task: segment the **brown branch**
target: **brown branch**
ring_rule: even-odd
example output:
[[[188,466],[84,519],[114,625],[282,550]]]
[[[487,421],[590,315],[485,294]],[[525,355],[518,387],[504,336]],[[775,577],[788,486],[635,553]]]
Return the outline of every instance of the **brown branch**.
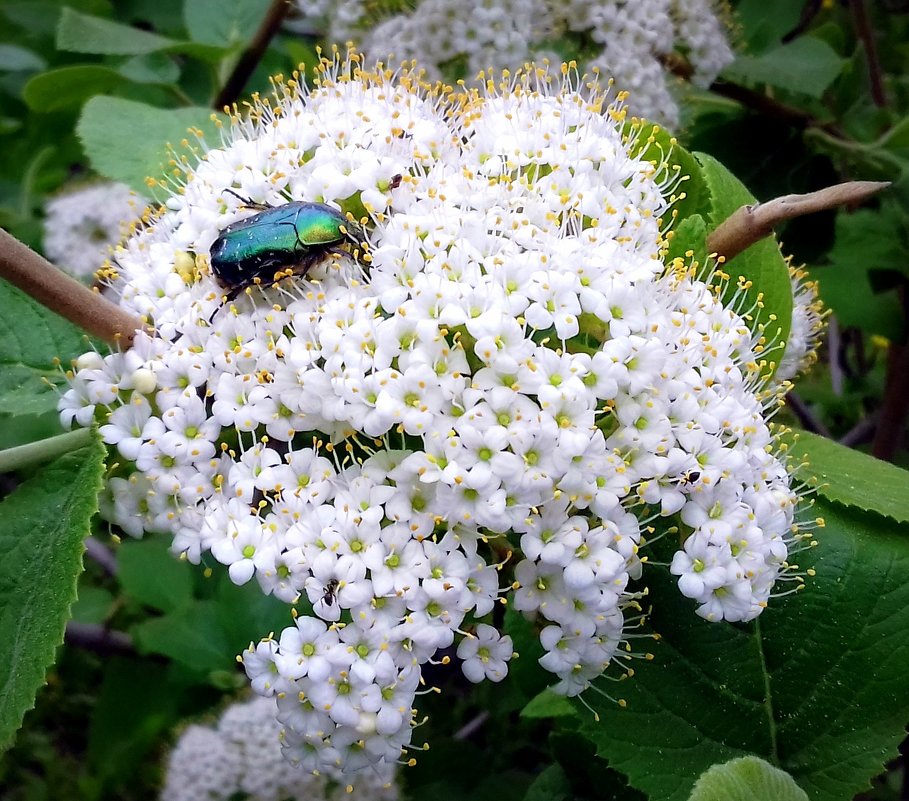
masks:
[[[708,251],[723,257],[728,261],[761,239],[770,235],[777,224],[790,219],[843,205],[855,206],[891,184],[887,182],[852,181],[825,188],[812,193],[785,195],[763,203],[740,207],[714,230],[707,238]]]
[[[876,429],[879,415],[878,411],[876,411],[861,420],[839,439],[839,444],[852,448],[870,441],[872,438]]]
[[[118,568],[116,556],[108,547],[92,536],[88,536],[84,541],[86,548],[86,554],[102,568],[105,572],[111,576],[116,576]]]
[[[806,430],[829,439],[834,437],[823,421],[816,417],[807,405],[796,392],[789,392],[786,397],[786,405],[799,421]]]
[[[877,428],[873,439],[871,452],[877,458],[891,462],[903,443],[909,411],[909,345],[891,343],[888,356],[886,387]]]
[[[832,134],[836,134],[827,124],[822,123],[810,114],[798,108],[787,105],[759,91],[754,90],[724,79],[717,79],[709,86],[709,90],[715,94],[733,100],[762,115],[781,120],[798,128],[817,127],[827,130]],[[674,75],[689,82],[694,74],[693,68],[686,58],[674,52],[658,55],[658,59],[665,68]]]
[[[0,228],[0,276],[8,281],[54,312],[67,319],[90,334],[123,349],[131,347],[136,331],[145,328],[143,321],[67,275],[5,231]]]
[[[842,397],[844,391],[846,378],[844,372],[842,362],[844,356],[841,332],[838,320],[834,314],[828,320],[827,336],[828,364],[830,372],[832,391],[836,397]]]
[[[275,36],[290,8],[289,0],[273,0],[251,42],[238,61],[229,77],[213,103],[214,109],[221,110],[238,99],[252,74],[259,63],[271,40]]]
[[[856,34],[861,41],[867,58],[871,94],[874,104],[880,108],[886,107],[887,103],[882,70],[868,13],[864,0],[850,0]]]
[[[800,109],[783,103],[763,93],[726,80],[718,79],[711,84],[709,88],[713,93],[740,103],[758,114],[783,121],[798,128],[813,127],[827,128],[827,126],[819,121],[810,114]]]
[[[466,740],[482,727],[489,718],[489,713],[484,710],[469,721],[463,726],[453,735],[453,739],[458,740]]]
[[[793,40],[806,32],[811,23],[821,10],[823,6],[822,0],[807,0],[802,9],[799,20],[795,28],[790,31],[781,38],[781,42],[785,44]]]
[[[82,623],[70,620],[66,625],[65,640],[67,645],[79,647],[103,654],[136,654],[135,647],[132,638],[127,634],[119,631],[111,630],[99,625]]]

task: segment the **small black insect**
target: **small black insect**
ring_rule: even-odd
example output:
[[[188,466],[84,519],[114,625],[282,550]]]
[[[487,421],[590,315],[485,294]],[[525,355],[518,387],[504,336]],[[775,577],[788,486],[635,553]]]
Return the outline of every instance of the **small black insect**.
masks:
[[[696,470],[688,470],[678,481],[679,486],[690,486],[699,480],[701,473]]]
[[[321,600],[325,603],[326,606],[332,606],[336,599],[336,592],[339,586],[339,581],[333,578],[328,581],[327,585],[323,588],[324,594]]]

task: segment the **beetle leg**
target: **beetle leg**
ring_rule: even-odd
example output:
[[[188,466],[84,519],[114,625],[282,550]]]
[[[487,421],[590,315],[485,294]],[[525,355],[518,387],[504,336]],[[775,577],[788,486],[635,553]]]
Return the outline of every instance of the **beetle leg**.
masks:
[[[244,207],[246,207],[261,210],[267,210],[275,207],[265,203],[256,202],[247,197],[244,197],[232,189],[226,187],[221,194],[228,193],[240,200]]]
[[[231,303],[245,291],[249,285],[244,284],[233,287],[227,292],[225,296],[224,305]]]

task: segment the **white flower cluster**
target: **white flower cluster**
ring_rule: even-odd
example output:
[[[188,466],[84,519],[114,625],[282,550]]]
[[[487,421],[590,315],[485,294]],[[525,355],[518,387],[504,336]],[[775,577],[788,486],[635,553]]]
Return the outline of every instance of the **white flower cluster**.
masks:
[[[257,697],[249,701],[233,703],[222,713],[214,727],[191,725],[182,732],[169,756],[160,801],[314,801],[396,801],[398,797],[394,765],[361,774],[353,784],[348,784],[348,778],[330,769],[318,776],[300,771],[283,758],[280,745],[281,727],[275,717],[274,700]]]
[[[663,61],[676,49],[683,50],[692,68],[692,82],[705,88],[734,57],[727,36],[724,5],[716,0],[536,0],[420,0],[413,8],[381,19],[364,0],[342,0],[332,5],[299,0],[298,7],[308,19],[321,21],[326,38],[339,44],[354,39],[372,58],[415,59],[433,79],[473,78],[482,70],[516,69],[529,60],[559,59],[553,51],[565,52],[566,46],[585,54],[582,66],[588,71],[596,69],[629,93],[628,106],[633,113],[664,124],[678,124],[678,107],[669,86],[673,82]]]
[[[724,12],[728,13],[728,4],[723,0],[673,0],[670,10],[674,26],[676,42],[685,49],[687,58],[693,69],[691,80],[695,85],[706,88],[726,66],[734,60],[734,54],[727,40],[727,23],[724,17]]]
[[[124,237],[127,224],[139,217],[145,206],[126,185],[111,182],[101,181],[69,189],[51,198],[45,206],[44,233],[44,252],[49,260],[80,277],[91,277],[109,256],[112,247]]]
[[[763,415],[757,334],[684,264],[664,265],[661,217],[670,205],[671,170],[638,157],[620,127],[625,113],[567,72],[561,81],[536,70],[480,92],[454,93],[421,85],[413,74],[372,73],[338,61],[324,63],[322,78],[311,91],[289,85],[249,120],[236,120],[223,148],[209,150],[158,219],[116,253],[116,283],[123,305],[153,321],[157,336],[139,335],[129,352],[84,356],[60,405],[66,424],[99,422],[102,435],[119,452],[107,513],[131,534],[154,529],[173,533],[173,549],[195,563],[209,550],[238,584],[250,580],[289,603],[304,593],[314,612],[245,653],[244,664],[257,693],[276,694],[289,757],[311,769],[337,767],[347,772],[398,759],[410,741],[422,664],[454,645],[469,680],[503,679],[512,642],[489,623],[498,599],[513,589],[512,607],[542,621],[543,666],[557,676],[557,692],[578,695],[606,670],[624,639],[625,610],[637,606],[629,581],[641,575],[640,543],[658,529],[684,535],[672,566],[682,590],[708,619],[749,620],[760,614],[786,564],[796,497]],[[328,249],[306,275],[250,289],[229,303],[208,266],[208,250],[224,227],[252,214],[232,193],[263,203],[328,202],[369,216],[367,255]],[[252,237],[277,234],[261,224]]]
[[[778,382],[788,381],[805,372],[813,365],[817,358],[817,351],[823,330],[826,313],[819,296],[817,282],[811,281],[805,268],[790,267],[790,276],[794,303],[790,333],[786,343],[785,351],[773,379]]]

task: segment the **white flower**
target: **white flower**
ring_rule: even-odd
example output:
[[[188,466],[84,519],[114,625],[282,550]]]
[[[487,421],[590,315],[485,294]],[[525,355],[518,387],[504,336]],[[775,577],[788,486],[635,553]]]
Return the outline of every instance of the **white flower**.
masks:
[[[223,564],[229,565],[230,578],[237,584],[246,583],[252,576],[260,559],[267,565],[271,555],[262,554],[275,546],[268,544],[267,534],[259,520],[251,516],[232,520],[223,536],[212,544],[211,549],[213,555]]]
[[[114,410],[110,415],[108,424],[100,427],[99,431],[106,444],[116,445],[123,458],[135,461],[143,441],[143,432],[152,414],[151,406],[145,397],[137,393],[132,398],[130,402]]]
[[[508,636],[503,636],[492,626],[481,624],[477,628],[475,636],[464,638],[458,646],[457,655],[462,661],[462,671],[469,680],[476,683],[486,678],[494,682],[502,681],[507,672],[507,663],[513,655],[512,639]]]
[[[196,801],[203,798],[213,801],[241,796],[252,801],[275,801],[279,799],[331,799],[331,783],[339,783],[345,787],[344,795],[352,801],[394,801],[398,797],[394,765],[365,772],[352,781],[335,767],[323,767],[317,775],[300,760],[286,759],[282,752],[296,756],[296,748],[285,741],[283,748],[279,708],[271,699],[255,698],[248,701],[234,703],[224,709],[214,728],[192,725],[181,734],[168,759],[161,801]]]
[[[254,691],[263,696],[271,696],[286,690],[291,684],[279,672],[275,658],[279,645],[272,640],[264,640],[255,646],[251,645],[243,654],[243,664]]]
[[[114,477],[109,480],[107,488],[108,493],[101,496],[102,509],[107,518],[118,525],[129,535],[140,539],[145,531],[165,530],[169,527],[166,516],[171,499],[162,493],[157,493],[149,480],[142,473],[133,473],[128,479]]]
[[[229,799],[232,788],[237,787],[242,770],[231,747],[215,730],[193,724],[183,732],[168,760],[165,784],[161,794],[161,801],[189,801],[196,798]]]
[[[344,661],[339,652],[339,639],[334,629],[328,629],[323,622],[308,617],[297,619],[296,628],[287,628],[282,632],[278,652],[275,659],[278,670],[283,677],[295,680],[307,675],[314,683],[326,680],[334,668]]]
[[[131,352],[84,358],[59,406],[66,424],[97,422],[122,457],[109,516],[134,534],[156,527],[174,535],[172,549],[198,564],[209,550],[238,584],[255,578],[262,591],[299,604],[296,624],[244,652],[243,662],[256,693],[278,696],[289,758],[310,769],[363,770],[397,759],[410,740],[421,667],[441,649],[456,646],[471,680],[503,678],[512,644],[485,621],[499,599],[545,626],[543,667],[553,673],[558,692],[580,694],[601,676],[624,639],[625,613],[635,608],[646,563],[638,551],[653,534],[683,534],[673,570],[708,619],[749,620],[761,613],[787,563],[798,500],[764,417],[765,383],[756,370],[761,336],[706,283],[662,262],[672,184],[654,179],[667,171],[634,153],[648,129],[620,129],[625,114],[568,70],[557,80],[540,71],[512,76],[505,86],[461,94],[430,90],[412,75],[370,71],[353,60],[322,63],[323,76],[311,91],[285,85],[253,124],[237,120],[220,148],[207,151],[156,220],[117,250],[121,304],[149,316],[158,335],[138,334]],[[210,247],[225,226],[249,215],[224,188],[273,204],[318,199],[361,219],[365,238],[357,258],[347,243],[310,251],[310,270],[234,294],[210,272]],[[154,374],[155,383],[135,380],[140,370]]]
[[[612,78],[621,90],[630,92],[629,105],[633,112],[659,122],[677,123],[678,109],[671,88],[674,80],[660,61],[676,47],[684,51],[693,69],[692,82],[705,87],[733,60],[723,5],[713,0],[637,0],[633,4],[618,0],[497,0],[466,0],[455,5],[441,0],[421,0],[409,11],[388,16],[376,24],[375,11],[361,0],[343,0],[329,11],[323,2],[297,2],[302,15],[316,23],[330,42],[356,41],[371,57],[384,59],[393,53],[398,60],[415,59],[435,78],[473,80],[482,69],[515,69],[534,59],[540,62],[551,54],[552,42],[567,34],[582,39],[582,49],[591,54],[584,70],[598,69],[605,78]],[[494,155],[488,162],[488,169],[500,169],[501,159]],[[451,63],[464,63],[463,73],[451,75]],[[582,186],[566,187],[566,195],[577,195]],[[503,151],[512,152],[511,140],[504,140]]]
[[[122,239],[127,230],[127,223],[138,218],[145,204],[126,185],[100,181],[68,188],[48,201],[45,208],[44,233],[44,250],[49,260],[80,277],[90,277],[101,268],[114,246]]]
[[[817,360],[817,351],[823,330],[825,313],[819,297],[816,282],[810,281],[805,270],[789,266],[794,303],[790,333],[785,345],[784,353],[774,376],[776,382],[787,381],[806,371]]]

